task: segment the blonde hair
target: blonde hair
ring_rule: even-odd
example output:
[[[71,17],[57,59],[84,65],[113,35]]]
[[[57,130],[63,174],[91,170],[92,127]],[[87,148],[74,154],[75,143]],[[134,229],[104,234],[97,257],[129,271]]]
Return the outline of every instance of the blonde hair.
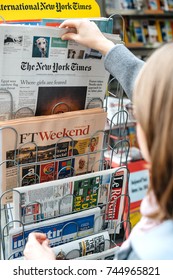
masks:
[[[150,57],[141,71],[134,88],[133,100],[135,111],[135,115],[143,130],[146,137],[147,144],[151,160],[150,163],[151,165],[150,170],[151,174],[149,190],[153,190],[157,201],[163,213],[164,219],[173,218],[173,43],[168,43],[156,50]]]

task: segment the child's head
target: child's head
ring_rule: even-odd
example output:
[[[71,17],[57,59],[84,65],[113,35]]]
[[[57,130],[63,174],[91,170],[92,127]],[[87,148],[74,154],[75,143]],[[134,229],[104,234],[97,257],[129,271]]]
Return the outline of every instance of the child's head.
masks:
[[[165,218],[173,217],[173,43],[168,43],[155,51],[148,60],[140,73],[135,85],[133,100],[137,122],[139,123],[139,135],[140,133],[140,128],[146,139],[146,144],[149,156],[145,150],[144,152],[144,157],[150,163],[151,173],[150,188],[154,191],[156,198],[164,213]],[[140,143],[140,134],[138,140]]]

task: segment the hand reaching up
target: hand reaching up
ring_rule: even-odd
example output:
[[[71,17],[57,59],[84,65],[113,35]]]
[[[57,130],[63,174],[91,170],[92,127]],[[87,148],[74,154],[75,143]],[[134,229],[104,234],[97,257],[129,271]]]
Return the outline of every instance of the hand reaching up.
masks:
[[[80,19],[82,20],[76,19],[72,19],[74,20],[66,20],[58,27],[63,28],[74,28],[76,32],[68,32],[61,37],[62,40],[73,40],[80,44],[81,44],[89,48],[92,48],[100,52],[104,55],[114,46],[114,43],[106,38],[102,33],[95,23],[86,19]]]

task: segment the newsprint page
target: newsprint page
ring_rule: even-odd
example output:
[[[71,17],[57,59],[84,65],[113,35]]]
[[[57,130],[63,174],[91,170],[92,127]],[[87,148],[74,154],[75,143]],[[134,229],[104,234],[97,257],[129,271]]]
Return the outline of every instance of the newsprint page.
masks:
[[[62,41],[60,36],[68,30],[56,27],[0,24],[0,120],[4,120],[36,115],[46,115],[89,108],[102,107],[109,75],[105,69],[102,55],[98,52],[80,45],[73,41]]]
[[[36,182],[41,183],[58,179],[70,176],[71,167],[74,170],[74,175],[83,174],[93,171],[97,171],[99,167],[99,160],[101,159],[104,135],[104,129],[107,115],[103,108],[91,108],[93,109],[82,110],[46,116],[30,117],[4,121],[0,122],[0,148],[1,146],[0,160],[1,164],[0,169],[0,175],[1,193],[12,188],[19,186],[31,185]],[[89,152],[91,141],[93,134],[97,144],[94,152]]]

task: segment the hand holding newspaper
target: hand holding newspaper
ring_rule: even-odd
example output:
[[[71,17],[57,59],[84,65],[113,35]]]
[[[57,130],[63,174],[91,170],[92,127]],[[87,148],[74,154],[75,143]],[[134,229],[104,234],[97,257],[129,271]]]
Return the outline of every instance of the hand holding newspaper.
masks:
[[[109,74],[105,69],[103,56],[97,51],[85,47],[73,41],[65,41],[61,40],[61,36],[70,29],[44,26],[34,26],[18,25],[0,24],[0,31],[0,93],[1,97],[0,114],[0,120],[4,120],[31,116],[36,115],[49,115],[55,113],[80,110],[90,108],[102,107],[108,82]]]
[[[53,219],[43,221],[38,224],[30,225],[24,227],[19,227],[15,229],[12,229],[9,231],[8,242],[5,247],[5,257],[6,259],[11,256],[13,258],[17,258],[22,256],[25,244],[27,240],[29,233],[33,231],[39,231],[46,234],[48,239],[50,240],[50,246],[53,247],[87,236],[92,234],[97,233],[101,230],[102,226],[102,221],[101,212],[99,207],[90,209],[76,213]]]

